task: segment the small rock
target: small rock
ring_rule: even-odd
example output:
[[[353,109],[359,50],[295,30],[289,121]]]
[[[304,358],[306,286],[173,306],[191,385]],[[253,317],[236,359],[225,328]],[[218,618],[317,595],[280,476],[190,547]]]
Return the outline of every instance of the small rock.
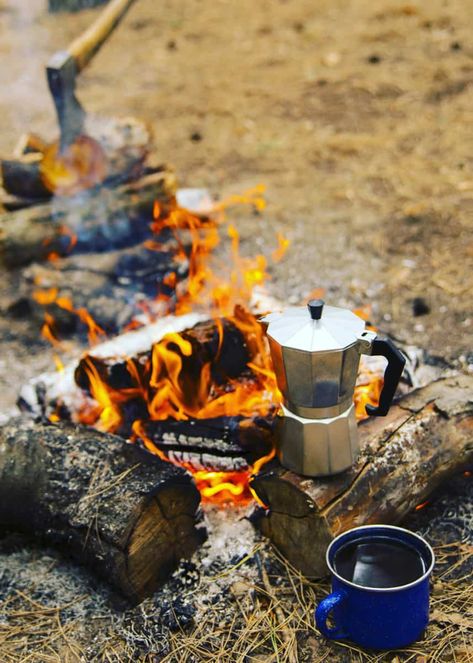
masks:
[[[412,304],[413,315],[416,317],[428,314],[430,311],[430,307],[427,303],[423,297],[417,297],[413,299]]]
[[[378,64],[380,63],[382,58],[379,55],[375,54],[371,54],[367,59],[368,63],[373,64]]]
[[[198,142],[202,141],[203,137],[201,133],[198,131],[194,131],[190,136],[190,140],[193,142]]]
[[[240,581],[235,581],[231,586],[231,590],[234,596],[236,597],[240,597],[248,595],[250,589],[247,583]]]
[[[329,67],[333,67],[339,64],[341,57],[339,53],[334,51],[326,54],[322,57],[322,63],[327,66]]]
[[[456,41],[455,41],[451,43],[450,48],[453,51],[458,51],[462,49],[462,46],[460,42]]]

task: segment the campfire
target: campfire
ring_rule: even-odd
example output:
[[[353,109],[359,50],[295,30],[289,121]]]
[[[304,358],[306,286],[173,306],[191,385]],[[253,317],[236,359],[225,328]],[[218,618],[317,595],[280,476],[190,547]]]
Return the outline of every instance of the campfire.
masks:
[[[138,329],[170,314],[180,316],[194,312],[209,318],[192,329],[166,334],[146,351],[124,357],[98,357],[86,352],[75,371],[75,381],[84,394],[82,401],[70,412],[59,394],[49,418],[53,422],[64,418],[131,439],[166,461],[176,463],[192,473],[204,502],[245,504],[255,497],[249,486],[249,478],[276,454],[269,437],[273,419],[281,398],[277,385],[263,328],[259,321],[263,309],[256,310],[253,303],[269,277],[266,260],[261,254],[251,258],[241,256],[238,231],[227,219],[227,209],[234,205],[248,205],[260,213],[265,209],[262,186],[214,205],[206,215],[196,214],[176,204],[165,205],[155,202],[152,225],[153,237],[144,243],[152,251],[172,250],[172,264],[184,266],[187,273],[185,284],[179,282],[177,270],[166,273],[155,297],[142,303],[145,314],[130,321],[123,332]],[[60,296],[58,288],[36,289],[34,297],[39,304],[56,306],[75,315],[87,326],[89,343],[93,346],[105,339],[105,332],[85,308],[75,308],[71,299]],[[355,391],[356,414],[358,421],[366,417],[365,405],[377,403],[383,382],[381,370],[373,370],[365,363]],[[216,457],[211,447],[199,450],[199,442],[188,443],[205,434],[209,441],[246,438],[251,449],[250,458]],[[42,333],[59,351],[62,347],[54,317],[46,312]],[[214,252],[226,236],[230,244],[229,264],[215,263]],[[278,234],[272,256],[272,262],[281,261],[289,245],[288,239]],[[170,234],[174,242],[163,245],[161,238]],[[172,444],[162,442],[165,435],[171,436]],[[72,236],[69,247],[72,252],[76,243]],[[57,260],[58,256],[52,253],[47,260]],[[63,362],[58,358],[59,369],[63,370]],[[364,317],[367,311],[357,311]]]
[[[386,418],[365,422],[367,408],[382,400],[384,365],[378,357],[363,357],[353,394],[354,416],[360,424],[361,452],[349,470],[330,478],[311,479],[283,468],[276,457],[275,430],[282,400],[261,316],[285,307],[270,295],[270,271],[289,249],[290,240],[279,233],[268,255],[244,256],[236,224],[229,221],[237,206],[261,217],[265,207],[262,186],[213,204],[206,192],[177,189],[175,177],[166,166],[146,167],[134,182],[64,196],[47,205],[24,208],[7,218],[1,240],[4,265],[24,267],[20,294],[27,302],[26,310],[41,321],[42,334],[55,348],[55,369],[37,376],[21,388],[18,405],[40,422],[15,421],[4,428],[0,470],[15,458],[15,491],[10,491],[3,520],[67,547],[73,555],[110,580],[133,603],[152,593],[182,557],[190,557],[206,537],[200,507],[249,507],[252,523],[306,576],[323,576],[326,545],[341,531],[363,522],[397,522],[403,515],[421,505],[444,477],[464,467],[468,456],[468,434],[459,422],[472,420],[467,402],[468,382],[456,379],[435,382],[403,397]],[[40,484],[51,486],[46,498],[32,490],[25,467],[33,467]],[[26,506],[18,513],[8,507],[12,498]],[[355,313],[369,323],[369,307]],[[77,346],[86,340],[89,347],[77,357]],[[432,448],[429,437],[433,430],[439,443]],[[320,289],[307,296],[321,297]],[[30,514],[37,514],[33,527]]]

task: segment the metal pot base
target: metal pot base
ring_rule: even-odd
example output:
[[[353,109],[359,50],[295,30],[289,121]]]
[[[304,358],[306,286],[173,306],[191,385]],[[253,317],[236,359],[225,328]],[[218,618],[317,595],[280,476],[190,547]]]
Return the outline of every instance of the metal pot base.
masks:
[[[355,460],[359,449],[357,427],[356,422],[353,403],[346,411],[336,417],[323,419],[309,419],[297,416],[281,405],[282,413],[277,417],[275,432],[278,455],[282,465],[288,469],[302,475],[313,477],[337,474],[351,467]]]

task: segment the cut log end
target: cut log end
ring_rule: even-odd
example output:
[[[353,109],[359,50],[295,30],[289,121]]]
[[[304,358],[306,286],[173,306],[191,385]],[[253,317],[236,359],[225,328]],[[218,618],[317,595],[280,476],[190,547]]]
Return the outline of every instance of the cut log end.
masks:
[[[202,541],[199,531],[194,529],[196,511],[198,504],[194,489],[184,485],[166,487],[157,495],[149,500],[139,515],[130,535],[124,555],[123,577],[120,584],[131,601],[138,602],[145,596],[151,594],[176,566],[180,558],[189,558]]]

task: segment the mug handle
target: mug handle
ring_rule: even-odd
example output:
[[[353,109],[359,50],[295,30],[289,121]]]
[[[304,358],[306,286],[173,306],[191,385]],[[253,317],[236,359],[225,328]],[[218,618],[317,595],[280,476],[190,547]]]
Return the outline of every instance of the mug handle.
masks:
[[[348,635],[336,626],[332,628],[327,626],[327,619],[331,611],[346,598],[344,593],[339,592],[334,592],[322,600],[318,605],[315,612],[315,618],[317,627],[326,638],[333,639],[343,639],[348,637]]]

